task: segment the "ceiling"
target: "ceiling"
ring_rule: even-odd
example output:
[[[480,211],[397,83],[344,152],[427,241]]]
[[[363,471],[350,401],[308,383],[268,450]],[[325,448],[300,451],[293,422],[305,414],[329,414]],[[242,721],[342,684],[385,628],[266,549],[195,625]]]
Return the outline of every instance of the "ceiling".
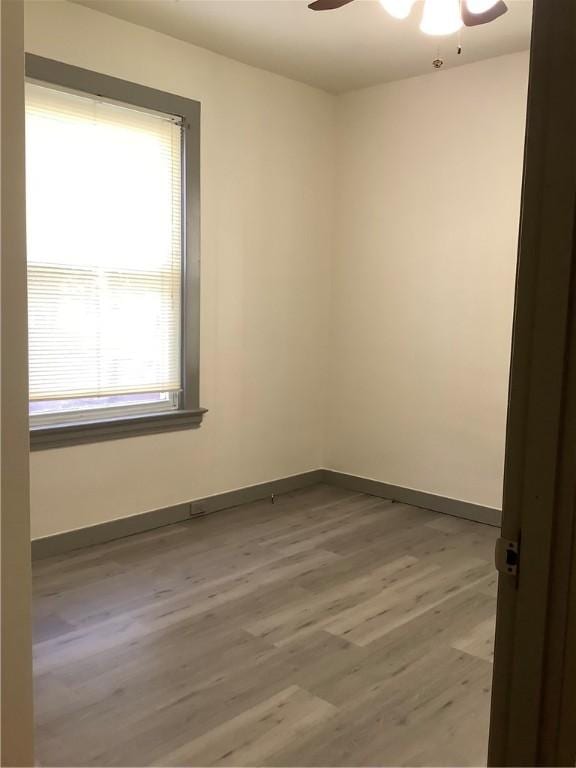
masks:
[[[485,26],[463,29],[463,55],[456,54],[456,37],[434,38],[422,34],[418,28],[423,0],[418,0],[409,20],[401,21],[391,18],[376,0],[358,0],[336,11],[314,12],[307,9],[307,0],[73,0],[80,4],[155,30],[235,59],[335,93],[431,72],[433,59],[440,53],[448,67],[525,49],[529,47],[532,4],[531,0],[507,0],[510,11],[499,19]]]

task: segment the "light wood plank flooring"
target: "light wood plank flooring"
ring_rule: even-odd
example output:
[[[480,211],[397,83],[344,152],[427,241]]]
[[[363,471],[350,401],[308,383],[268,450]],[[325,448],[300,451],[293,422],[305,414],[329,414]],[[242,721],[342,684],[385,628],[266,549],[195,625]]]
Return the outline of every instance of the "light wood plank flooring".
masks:
[[[486,758],[496,580],[492,562],[496,529],[356,493],[322,485],[243,507],[35,563],[35,665],[38,762],[45,766],[306,766],[481,765]]]

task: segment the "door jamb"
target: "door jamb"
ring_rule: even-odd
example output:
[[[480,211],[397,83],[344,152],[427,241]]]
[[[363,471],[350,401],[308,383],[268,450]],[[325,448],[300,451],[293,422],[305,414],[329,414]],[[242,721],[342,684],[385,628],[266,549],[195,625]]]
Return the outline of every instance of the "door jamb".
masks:
[[[569,620],[576,621],[568,612],[568,585],[570,580],[575,510],[576,465],[573,445],[576,434],[576,305],[570,298],[576,288],[574,281],[576,254],[574,247],[576,199],[575,164],[576,132],[576,5],[573,0],[534,0],[534,20],[532,40],[521,224],[517,277],[505,468],[502,537],[520,542],[519,580],[503,575],[499,581],[489,753],[489,765],[562,765],[570,754],[573,766],[575,744],[567,729],[557,729],[558,717],[569,695],[566,679],[568,657],[565,653]]]

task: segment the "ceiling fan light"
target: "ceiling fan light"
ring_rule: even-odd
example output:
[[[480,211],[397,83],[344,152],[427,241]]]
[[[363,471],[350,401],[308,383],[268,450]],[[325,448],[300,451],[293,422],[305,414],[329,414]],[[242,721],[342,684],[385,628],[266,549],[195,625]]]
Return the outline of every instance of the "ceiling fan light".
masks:
[[[429,35],[440,36],[453,34],[462,28],[463,24],[460,11],[460,0],[425,0],[424,10],[420,27],[421,31]]]
[[[477,14],[481,14],[486,12],[493,8],[499,0],[466,0],[466,6],[470,13]]]
[[[415,1],[416,0],[379,0],[384,9],[393,17],[399,19],[406,19],[410,14]]]

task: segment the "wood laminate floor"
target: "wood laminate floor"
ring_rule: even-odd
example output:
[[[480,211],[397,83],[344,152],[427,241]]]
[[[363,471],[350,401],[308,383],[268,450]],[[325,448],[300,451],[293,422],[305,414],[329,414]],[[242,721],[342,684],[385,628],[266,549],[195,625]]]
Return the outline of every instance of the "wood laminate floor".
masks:
[[[35,563],[35,677],[38,762],[45,766],[306,766],[485,765],[494,631],[496,576],[492,563],[496,529],[373,497],[320,485],[225,512]]]

